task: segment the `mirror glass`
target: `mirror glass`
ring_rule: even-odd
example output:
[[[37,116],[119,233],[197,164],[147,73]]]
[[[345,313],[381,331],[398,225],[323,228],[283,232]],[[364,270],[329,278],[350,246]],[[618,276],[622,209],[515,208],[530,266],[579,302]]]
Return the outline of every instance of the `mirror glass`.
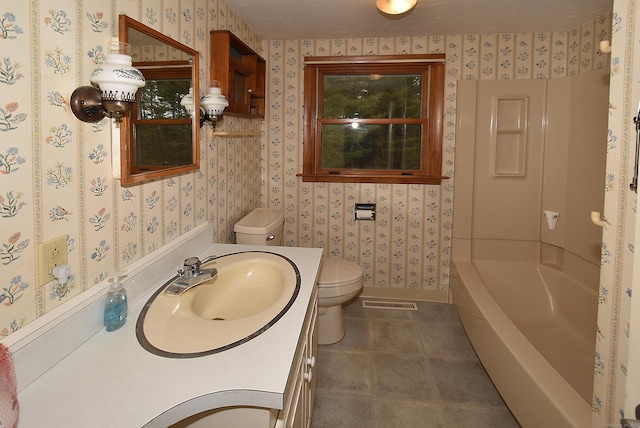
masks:
[[[191,116],[181,104],[182,98],[190,92],[199,95],[198,78],[199,52],[188,47],[125,15],[119,15],[119,40],[131,44],[132,65],[144,75],[146,82],[144,87],[138,90],[134,110],[121,121],[121,181],[123,185],[130,185],[199,169],[200,152],[199,147],[199,125],[199,108]]]

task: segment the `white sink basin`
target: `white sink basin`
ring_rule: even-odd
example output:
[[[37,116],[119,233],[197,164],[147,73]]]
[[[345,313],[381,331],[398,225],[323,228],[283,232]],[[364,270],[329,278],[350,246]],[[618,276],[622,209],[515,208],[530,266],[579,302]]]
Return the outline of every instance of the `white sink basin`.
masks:
[[[143,347],[154,354],[174,358],[197,357],[222,351],[239,345],[261,334],[285,314],[297,296],[300,285],[300,277],[297,267],[286,257],[270,252],[252,251],[221,256],[208,263],[202,264],[202,268],[215,268],[219,271],[215,277],[176,296],[165,294],[164,290],[172,281],[164,285],[149,299],[139,317],[136,328],[137,337]]]

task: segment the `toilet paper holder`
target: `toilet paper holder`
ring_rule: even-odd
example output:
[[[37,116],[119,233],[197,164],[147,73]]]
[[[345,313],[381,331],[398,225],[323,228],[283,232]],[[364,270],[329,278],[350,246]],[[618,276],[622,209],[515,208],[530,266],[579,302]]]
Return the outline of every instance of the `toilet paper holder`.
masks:
[[[355,220],[364,220],[375,221],[376,205],[375,203],[355,203],[355,212],[354,216]]]

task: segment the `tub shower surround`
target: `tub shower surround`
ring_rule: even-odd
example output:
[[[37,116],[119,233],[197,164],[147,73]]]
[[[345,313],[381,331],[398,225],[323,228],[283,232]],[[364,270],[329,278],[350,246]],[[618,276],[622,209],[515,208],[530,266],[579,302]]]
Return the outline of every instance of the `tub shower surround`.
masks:
[[[523,426],[585,426],[589,424],[594,380],[593,369],[596,342],[601,229],[592,223],[590,210],[603,210],[604,193],[584,192],[583,188],[596,189],[604,183],[606,155],[608,72],[604,69],[561,79],[531,81],[463,81],[458,84],[458,114],[456,163],[458,167],[453,238],[453,301],[476,352],[514,415]],[[546,208],[554,209],[559,221],[550,225],[545,217]],[[525,123],[531,128],[525,133],[515,132]]]

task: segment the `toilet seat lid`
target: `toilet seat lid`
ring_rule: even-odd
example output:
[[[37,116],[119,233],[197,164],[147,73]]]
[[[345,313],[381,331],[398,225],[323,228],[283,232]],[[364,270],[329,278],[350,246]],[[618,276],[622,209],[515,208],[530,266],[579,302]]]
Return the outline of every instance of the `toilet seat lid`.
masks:
[[[329,286],[349,283],[360,280],[363,275],[363,270],[360,265],[342,259],[337,257],[323,257],[318,278],[318,286]]]

